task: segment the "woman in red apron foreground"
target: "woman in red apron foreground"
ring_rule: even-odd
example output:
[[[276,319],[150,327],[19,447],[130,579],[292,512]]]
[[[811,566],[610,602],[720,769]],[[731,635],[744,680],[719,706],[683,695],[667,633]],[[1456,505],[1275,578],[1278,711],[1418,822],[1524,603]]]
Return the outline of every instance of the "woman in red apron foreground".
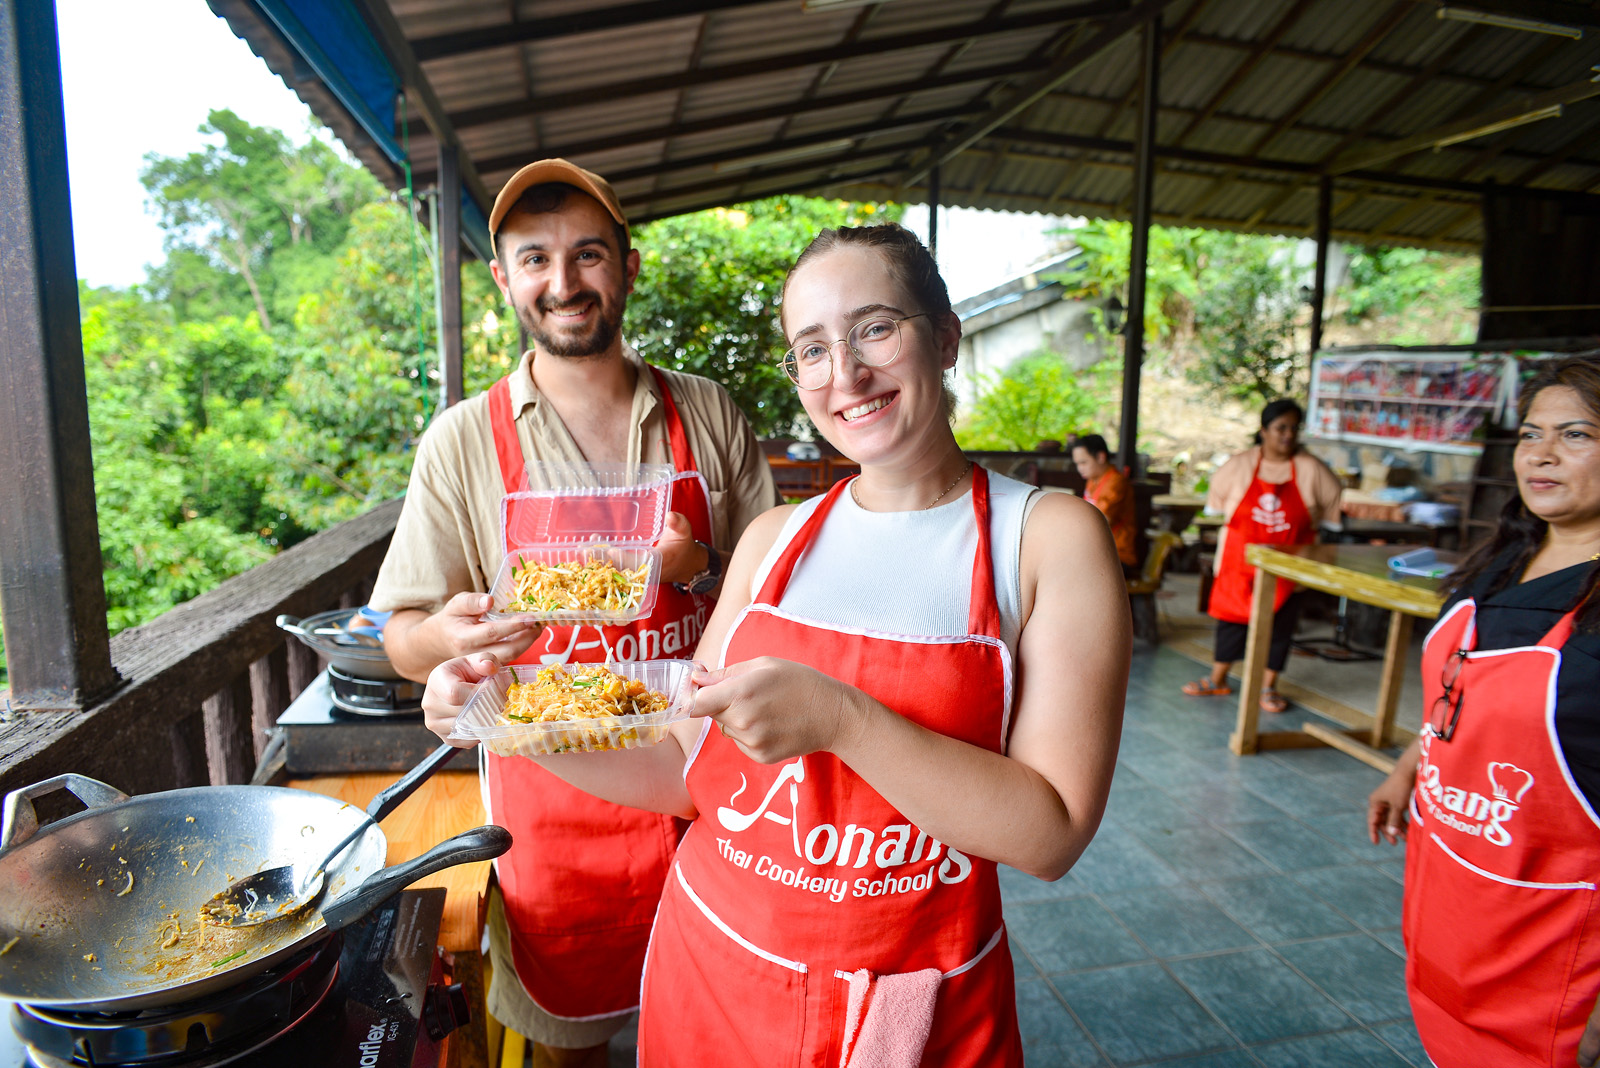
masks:
[[[693,716],[656,748],[541,758],[542,765],[578,786],[616,802],[691,818],[657,915],[643,981],[638,1049],[644,1066],[1020,1065],[1022,1058],[996,862],[1053,880],[1067,871],[1090,841],[1102,815],[1116,754],[1131,642],[1123,581],[1105,521],[1089,505],[1065,495],[1044,495],[968,463],[954,440],[943,373],[954,366],[961,329],[930,256],[911,233],[893,226],[824,231],[800,257],[784,292],[785,365],[814,424],[863,471],[818,499],[767,513],[745,532],[699,652],[718,669],[699,673]],[[490,658],[450,660],[432,675],[425,704],[431,728],[446,733],[475,681],[495,668]]]
[[[1514,466],[1520,495],[1509,502],[1493,535],[1450,578],[1451,596],[1424,644],[1425,717],[1420,736],[1369,800],[1369,835],[1407,843],[1404,915],[1408,990],[1421,1043],[1439,1068],[1592,1067],[1600,1055],[1600,899],[1600,818],[1600,598],[1595,595],[1600,559],[1600,361],[1571,357],[1545,369],[1523,390]]]
[[[1226,528],[1221,532],[1207,612],[1217,620],[1213,665],[1210,675],[1184,685],[1181,691],[1190,696],[1225,696],[1232,692],[1226,681],[1232,664],[1244,654],[1256,571],[1245,559],[1245,549],[1249,544],[1304,545],[1313,543],[1318,525],[1327,515],[1336,514],[1341,484],[1324,462],[1298,447],[1304,412],[1294,400],[1280,399],[1267,404],[1261,414],[1257,445],[1230,458],[1212,477],[1207,512],[1228,516]],[[1285,666],[1300,608],[1292,583],[1280,579],[1276,589],[1271,641],[1260,701],[1263,712],[1282,713],[1288,704],[1276,689],[1277,676]]]

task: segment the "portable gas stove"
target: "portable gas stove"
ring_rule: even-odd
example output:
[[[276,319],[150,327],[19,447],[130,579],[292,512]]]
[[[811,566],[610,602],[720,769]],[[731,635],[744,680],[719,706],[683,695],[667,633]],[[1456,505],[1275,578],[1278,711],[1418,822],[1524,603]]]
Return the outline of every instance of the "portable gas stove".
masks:
[[[438,745],[438,738],[426,729],[420,704],[424,685],[404,680],[360,680],[330,668],[311,682],[278,719],[277,726],[283,737],[284,768],[290,776],[371,771],[406,771],[417,764]]]
[[[274,968],[218,994],[162,1008],[116,1013],[77,1013],[13,1004],[9,1024],[0,1034],[0,1068],[66,1068],[91,1065],[100,1068],[194,1068],[281,1068],[286,1065],[326,1068],[428,1068],[440,1064],[443,1038],[469,1018],[468,1004],[459,984],[446,985],[436,943],[445,897],[443,888],[403,892],[361,921]]]

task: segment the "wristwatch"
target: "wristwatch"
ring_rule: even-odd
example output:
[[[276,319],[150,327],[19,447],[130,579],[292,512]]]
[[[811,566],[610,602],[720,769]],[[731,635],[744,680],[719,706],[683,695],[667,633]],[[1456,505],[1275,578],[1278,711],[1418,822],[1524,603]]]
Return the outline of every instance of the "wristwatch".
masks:
[[[708,593],[716,587],[721,578],[722,566],[721,557],[714,547],[705,542],[695,542],[707,551],[707,566],[696,574],[686,583],[672,583],[673,587],[679,592],[699,595]]]

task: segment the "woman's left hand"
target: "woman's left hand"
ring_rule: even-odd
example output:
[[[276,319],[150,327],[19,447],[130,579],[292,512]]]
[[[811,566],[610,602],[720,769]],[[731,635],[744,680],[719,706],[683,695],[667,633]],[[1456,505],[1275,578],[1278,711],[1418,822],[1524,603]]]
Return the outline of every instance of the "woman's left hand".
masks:
[[[1593,1068],[1600,1060],[1600,1000],[1598,1000],[1589,1018],[1578,1048],[1577,1063],[1581,1068]]]
[[[776,657],[761,657],[712,671],[696,671],[692,679],[698,686],[691,715],[712,718],[721,732],[754,760],[766,764],[839,747],[859,724],[862,712],[853,697],[858,691],[810,667]]]

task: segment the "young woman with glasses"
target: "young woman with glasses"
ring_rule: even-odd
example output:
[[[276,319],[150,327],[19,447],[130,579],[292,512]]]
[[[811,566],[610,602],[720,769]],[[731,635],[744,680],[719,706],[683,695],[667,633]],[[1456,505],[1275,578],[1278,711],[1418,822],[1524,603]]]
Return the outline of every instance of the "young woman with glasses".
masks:
[[[1600,574],[1600,360],[1568,357],[1543,368],[1522,392],[1514,468],[1519,494],[1509,501],[1491,538],[1451,576],[1447,604],[1424,644],[1425,717],[1421,734],[1369,800],[1369,836],[1407,843],[1404,919],[1409,995],[1422,1044],[1437,1065],[1592,1066],[1600,1055],[1600,939],[1596,885],[1600,873],[1600,598],[1594,593]]]
[[[692,818],[656,919],[643,985],[638,1047],[643,1066],[839,1064],[1021,1065],[1012,962],[1002,917],[997,863],[1052,880],[1066,873],[1089,843],[1102,816],[1118,746],[1131,646],[1125,588],[1110,534],[1093,506],[991,474],[965,459],[951,432],[952,399],[943,377],[955,364],[961,328],[931,257],[911,233],[893,225],[823,232],[800,257],[785,286],[782,321],[789,347],[781,361],[814,424],[862,473],[822,497],[767,513],[742,538],[698,654],[717,669],[699,672],[692,717],[656,748],[540,758],[547,769],[606,799]],[[425,702],[431,727],[445,731],[474,682],[494,666],[475,658],[436,670]]]

